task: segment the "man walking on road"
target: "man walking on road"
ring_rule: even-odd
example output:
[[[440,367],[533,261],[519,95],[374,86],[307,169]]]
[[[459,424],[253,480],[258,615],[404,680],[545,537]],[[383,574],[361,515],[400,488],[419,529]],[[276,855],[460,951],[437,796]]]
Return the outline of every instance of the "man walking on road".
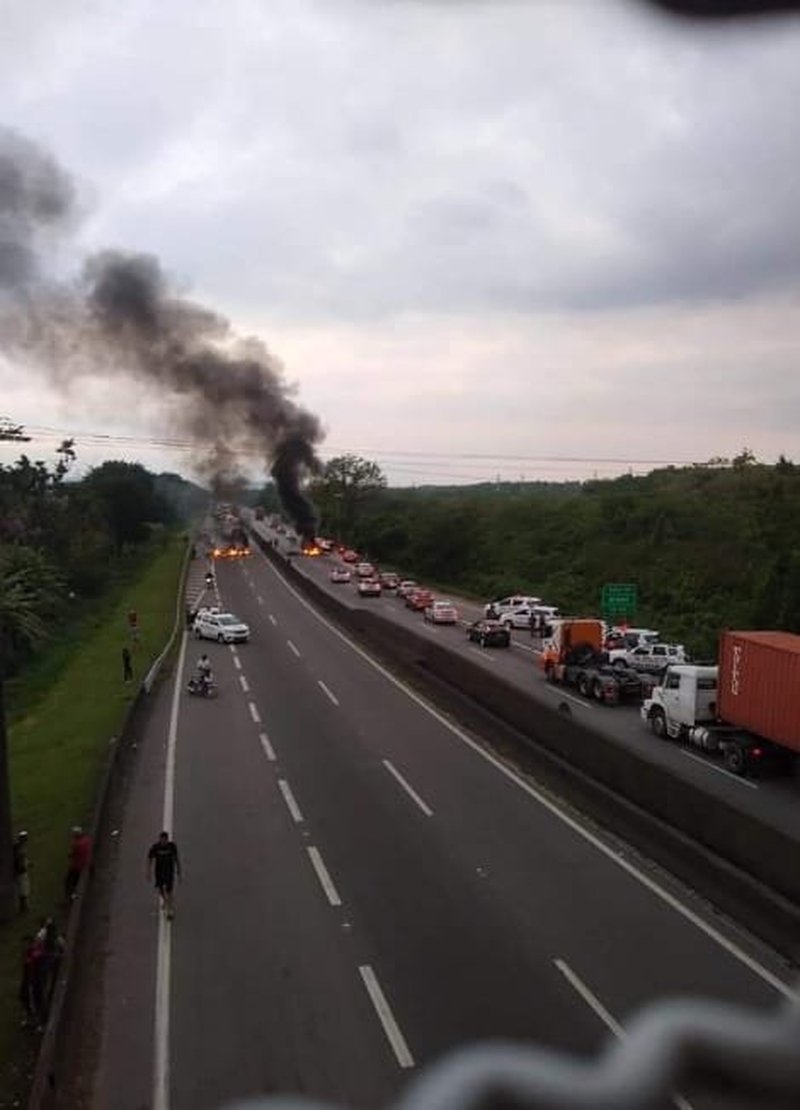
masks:
[[[162,907],[170,921],[174,916],[173,899],[172,894],[176,874],[180,879],[181,871],[177,845],[171,840],[167,831],[162,831],[157,842],[153,844],[148,853],[147,862],[147,877],[150,882],[154,872],[155,886],[159,894]]]

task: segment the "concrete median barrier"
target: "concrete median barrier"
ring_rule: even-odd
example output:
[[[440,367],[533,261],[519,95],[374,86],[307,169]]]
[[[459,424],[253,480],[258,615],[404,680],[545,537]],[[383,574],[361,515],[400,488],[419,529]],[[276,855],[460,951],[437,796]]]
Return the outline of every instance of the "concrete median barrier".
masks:
[[[450,714],[507,754],[550,789],[643,852],[794,962],[800,962],[800,871],[795,863],[800,845],[791,838],[673,772],[574,719],[567,701],[549,706],[443,644],[367,609],[350,607],[302,573],[255,533],[256,542],[310,601],[379,658],[424,691]]]

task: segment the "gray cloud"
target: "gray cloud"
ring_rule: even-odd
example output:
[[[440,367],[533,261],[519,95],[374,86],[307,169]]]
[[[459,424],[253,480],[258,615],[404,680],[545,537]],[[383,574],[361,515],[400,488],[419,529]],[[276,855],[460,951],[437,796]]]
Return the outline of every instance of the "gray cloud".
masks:
[[[410,434],[414,405],[405,410],[405,433],[395,422],[397,381],[412,395],[447,399],[466,426],[471,398],[482,435],[496,403],[500,441],[538,416],[543,393],[553,420],[583,404],[586,377],[602,376],[611,398],[602,416],[610,438],[622,434],[666,375],[679,396],[692,388],[715,343],[746,347],[746,307],[800,288],[800,158],[795,118],[800,96],[800,22],[707,28],[655,18],[644,6],[607,1],[419,3],[408,0],[242,0],[196,5],[145,0],[123,12],[109,0],[81,4],[79,18],[63,4],[39,0],[30,26],[20,17],[0,47],[0,95],[13,126],[40,139],[93,188],[94,205],[82,230],[81,253],[110,245],[159,255],[181,288],[296,345],[305,360],[289,365],[332,407],[326,421],[350,421],[354,395],[369,379],[371,428],[383,410],[394,435]],[[745,374],[740,395],[696,399],[697,420],[716,432],[740,410],[763,365],[771,383],[753,407],[768,436],[793,408],[793,394],[780,378],[793,375],[798,326],[788,312],[748,359],[726,350],[725,372]],[[660,343],[670,339],[671,323],[704,306],[714,309],[716,323],[658,361],[649,350],[638,368],[622,358],[615,336],[640,335],[642,314],[654,313]],[[598,332],[604,316],[616,332],[580,356],[580,377],[565,369],[570,356],[547,322],[554,316],[563,330]],[[621,431],[614,431],[614,383],[630,402]],[[351,392],[340,400],[329,382],[333,365]],[[508,384],[501,403],[492,387],[499,364]],[[678,436],[681,422],[677,406],[663,432]],[[475,373],[446,375],[456,357]],[[480,349],[480,335],[491,335],[499,353]],[[325,346],[328,335],[346,345],[340,352]]]

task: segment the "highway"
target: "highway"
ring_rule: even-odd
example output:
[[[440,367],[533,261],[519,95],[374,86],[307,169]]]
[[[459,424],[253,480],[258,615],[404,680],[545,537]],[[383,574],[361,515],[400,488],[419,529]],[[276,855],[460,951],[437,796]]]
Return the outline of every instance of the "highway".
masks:
[[[216,700],[191,699],[182,688],[200,646],[187,637],[175,688],[163,687],[137,767],[121,838],[104,983],[105,1007],[93,1101],[95,1107],[211,1110],[234,1098],[256,1093],[297,1092],[360,1108],[385,1104],[418,1069],[452,1047],[487,1037],[531,1041],[585,1056],[596,1051],[619,1021],[651,999],[687,992],[771,1008],[788,990],[781,962],[706,913],[703,905],[623,846],[607,840],[500,762],[475,738],[454,727],[315,612],[262,555],[217,567],[219,601],[252,625],[252,641],[235,648],[208,643],[221,693]],[[144,880],[144,854],[165,820],[174,832],[185,868],[173,924],[161,920]],[[726,1105],[685,1092],[699,1108]],[[508,652],[508,664],[526,668],[528,660]]]
[[[512,649],[483,649],[468,642],[461,627],[433,626],[425,622],[421,614],[409,610],[391,592],[378,599],[358,597],[355,584],[332,584],[329,579],[330,568],[340,560],[333,556],[320,557],[296,557],[292,560],[295,568],[348,606],[375,610],[382,616],[442,641],[455,652],[466,653],[472,660],[501,673],[504,678],[527,691],[536,699],[551,705],[566,699],[575,714],[611,740],[646,756],[651,762],[669,767],[688,781],[699,785],[713,796],[725,798],[742,810],[800,840],[800,782],[797,777],[766,777],[756,780],[733,775],[723,767],[720,760],[706,756],[697,749],[657,740],[641,721],[638,706],[625,705],[608,707],[547,683],[536,663],[536,654],[527,631],[512,631]],[[458,607],[462,620],[469,621],[482,616],[482,607],[471,601],[448,594]],[[276,540],[281,554],[286,550],[286,542],[261,523],[250,522],[269,541]]]

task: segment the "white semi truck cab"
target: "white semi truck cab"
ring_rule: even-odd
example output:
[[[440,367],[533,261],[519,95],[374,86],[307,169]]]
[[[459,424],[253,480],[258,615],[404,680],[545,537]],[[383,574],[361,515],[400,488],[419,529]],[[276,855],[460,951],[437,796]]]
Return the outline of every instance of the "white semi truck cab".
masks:
[[[726,768],[736,774],[742,775],[765,754],[765,742],[745,730],[720,722],[717,711],[718,667],[683,664],[670,666],[666,672],[662,682],[643,703],[640,711],[642,719],[659,738],[686,741],[708,752],[722,754]]]

